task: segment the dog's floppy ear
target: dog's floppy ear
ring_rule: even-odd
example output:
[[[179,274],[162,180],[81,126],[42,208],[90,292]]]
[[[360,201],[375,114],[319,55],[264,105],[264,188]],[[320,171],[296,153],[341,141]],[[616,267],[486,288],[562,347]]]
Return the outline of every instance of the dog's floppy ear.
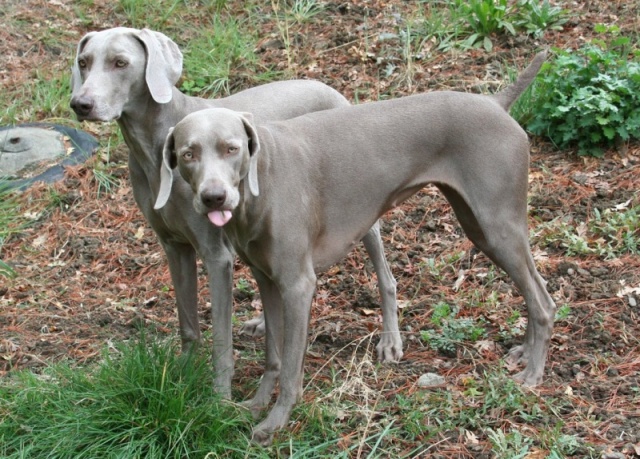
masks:
[[[143,44],[146,50],[147,58],[145,74],[146,83],[153,98],[156,102],[161,104],[168,103],[172,97],[172,89],[181,76],[182,70],[182,54],[176,43],[164,34],[147,29],[143,29],[137,35]]]
[[[77,49],[76,56],[72,68],[71,84],[72,94],[73,94],[80,90],[82,83],[82,79],[79,67],[77,61],[78,57],[86,45],[90,38],[98,32],[89,32],[82,38],[78,44]]]
[[[158,194],[154,209],[160,209],[165,205],[169,198],[171,191],[173,179],[173,170],[177,164],[177,160],[174,149],[175,145],[173,134],[173,128],[170,128],[163,147],[163,159],[160,174],[160,185]]]
[[[252,195],[257,196],[259,195],[258,171],[258,153],[260,149],[260,144],[256,129],[253,123],[253,115],[250,113],[241,113],[241,118],[245,127],[249,140],[248,144],[250,156],[248,179],[249,188]]]

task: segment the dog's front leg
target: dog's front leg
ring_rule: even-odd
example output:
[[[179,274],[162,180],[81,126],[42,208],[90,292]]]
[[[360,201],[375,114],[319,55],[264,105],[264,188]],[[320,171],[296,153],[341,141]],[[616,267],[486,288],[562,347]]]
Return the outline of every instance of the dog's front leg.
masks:
[[[311,304],[317,279],[310,265],[306,270],[302,267],[296,279],[278,279],[278,287],[282,300],[282,308],[278,309],[279,314],[278,323],[282,324],[284,333],[282,345],[282,365],[280,373],[280,393],[274,406],[269,413],[266,419],[253,429],[252,441],[266,446],[271,443],[274,432],[284,427],[287,423],[294,405],[302,397],[303,366],[306,349]],[[268,340],[271,333],[270,328],[272,324],[272,310],[265,307],[266,328]]]
[[[274,282],[257,269],[251,269],[259,289],[264,312],[265,325],[265,349],[266,357],[265,370],[256,393],[253,398],[243,403],[250,410],[255,420],[268,405],[280,374],[284,323],[283,325],[282,298]]]
[[[191,352],[200,342],[201,337],[198,320],[197,299],[197,276],[196,253],[191,245],[170,243],[160,240],[167,257],[171,277],[174,286],[182,345],[182,351],[186,353]]]
[[[222,397],[231,398],[231,384],[234,371],[234,365],[232,343],[232,311],[233,305],[232,300],[233,254],[224,244],[221,231],[210,234],[210,244],[208,252],[203,255],[207,270],[210,293],[212,320],[213,341],[212,354],[215,372],[214,388]],[[214,236],[216,237],[214,245]]]

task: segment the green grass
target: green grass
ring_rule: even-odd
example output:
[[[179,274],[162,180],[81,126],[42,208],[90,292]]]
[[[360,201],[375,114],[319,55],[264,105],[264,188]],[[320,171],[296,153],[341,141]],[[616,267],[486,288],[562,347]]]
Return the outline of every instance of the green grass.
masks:
[[[460,384],[440,389],[416,391],[410,395],[402,393],[388,398],[368,386],[366,380],[377,372],[375,366],[355,371],[344,369],[335,376],[329,387],[313,382],[305,390],[314,392],[315,403],[298,405],[291,419],[304,425],[292,442],[292,457],[369,457],[376,458],[397,457],[412,458],[427,453],[445,437],[458,436],[467,439],[469,445],[475,440],[488,440],[496,457],[517,457],[535,449],[548,451],[547,457],[562,458],[576,453],[578,457],[598,457],[595,450],[575,436],[567,432],[558,412],[568,409],[566,399],[550,397],[543,398],[520,386],[501,371],[493,371],[480,376],[466,376]],[[272,448],[282,452],[286,447],[281,444]],[[299,449],[307,443],[307,449]],[[341,442],[331,441],[340,438]]]
[[[189,357],[179,356],[176,344],[142,335],[139,339],[105,348],[101,362],[84,367],[61,363],[48,367],[39,375],[25,370],[0,381],[0,456],[4,458],[138,458],[153,459],[182,458],[317,458],[388,457],[409,458],[426,453],[445,436],[461,435],[490,442],[497,457],[516,457],[535,448],[549,451],[551,457],[561,457],[578,452],[580,457],[595,457],[590,445],[580,444],[578,438],[566,432],[559,412],[570,410],[570,401],[563,397],[540,396],[520,386],[498,369],[480,376],[470,374],[446,388],[389,394],[372,386],[388,371],[354,351],[351,365],[332,369],[330,379],[309,375],[305,384],[306,400],[295,407],[288,429],[276,435],[274,444],[266,449],[248,442],[253,421],[245,410],[232,403],[220,400],[211,387],[213,375],[205,350]]]
[[[35,121],[72,120],[72,113],[68,105],[69,99],[70,75],[49,75],[37,69],[34,74],[35,78],[30,80],[26,84],[7,91],[0,95],[0,102],[4,108],[0,115],[0,125],[10,125]]]
[[[14,233],[20,230],[25,224],[24,220],[21,216],[17,196],[12,190],[2,183],[2,179],[0,176],[0,279],[4,277],[13,277],[17,274],[12,267],[2,260],[3,256],[2,250],[4,242]]]
[[[104,362],[86,369],[60,364],[49,368],[41,375],[25,372],[15,374],[0,385],[0,453],[3,458],[165,458],[229,457],[246,447],[249,424],[243,412],[232,404],[223,402],[213,393],[211,369],[206,357],[199,355],[180,359],[173,345],[143,338],[135,343],[119,345],[104,352]]]
[[[231,86],[234,79],[247,78],[253,79],[253,74],[260,73],[256,66],[256,58],[254,50],[257,39],[249,31],[253,29],[247,26],[241,19],[214,14],[209,24],[201,28],[183,49],[184,59],[183,81],[180,89],[187,94],[205,97],[228,95],[231,91]]]
[[[149,1],[131,0],[118,0],[119,9],[125,14],[129,21],[131,27],[138,28],[149,28],[157,30],[165,26],[168,20],[173,18],[179,12],[178,8],[185,2],[182,0],[153,0]]]

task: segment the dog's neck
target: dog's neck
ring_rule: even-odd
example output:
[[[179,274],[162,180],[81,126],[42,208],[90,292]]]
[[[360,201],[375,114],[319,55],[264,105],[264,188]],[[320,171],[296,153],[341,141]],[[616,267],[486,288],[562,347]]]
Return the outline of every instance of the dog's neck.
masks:
[[[125,109],[117,121],[129,150],[129,158],[130,164],[134,164],[145,174],[154,197],[159,187],[164,142],[170,128],[174,126],[185,116],[190,113],[210,106],[213,101],[199,98],[186,96],[174,87],[171,101],[165,104],[160,104],[154,101],[149,92],[140,100],[136,101],[136,109],[130,111]]]

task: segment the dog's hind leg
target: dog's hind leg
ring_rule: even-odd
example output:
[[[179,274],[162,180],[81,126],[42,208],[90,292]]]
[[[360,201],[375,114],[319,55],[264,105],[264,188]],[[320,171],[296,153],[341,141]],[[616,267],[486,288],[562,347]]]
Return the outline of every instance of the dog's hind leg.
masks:
[[[403,357],[402,344],[402,340],[399,331],[396,292],[396,281],[393,276],[384,254],[384,249],[381,238],[379,222],[376,222],[362,239],[371,260],[378,279],[378,287],[381,299],[381,304],[383,320],[383,331],[379,342],[376,347],[379,361],[383,362],[388,361],[398,361]]]
[[[471,208],[458,192],[452,188],[440,185],[439,187],[451,204],[465,232],[472,242],[509,275],[524,297],[528,312],[528,322],[523,344],[512,349],[507,358],[514,362],[526,362],[526,368],[514,378],[527,386],[534,386],[542,382],[545,364],[547,357],[556,307],[545,286],[545,282],[537,271],[529,246],[525,204],[518,201],[518,193],[502,193],[503,199],[496,199],[495,195],[483,196],[481,187],[474,187],[474,201],[482,203],[482,208]],[[522,199],[526,203],[526,192]]]

